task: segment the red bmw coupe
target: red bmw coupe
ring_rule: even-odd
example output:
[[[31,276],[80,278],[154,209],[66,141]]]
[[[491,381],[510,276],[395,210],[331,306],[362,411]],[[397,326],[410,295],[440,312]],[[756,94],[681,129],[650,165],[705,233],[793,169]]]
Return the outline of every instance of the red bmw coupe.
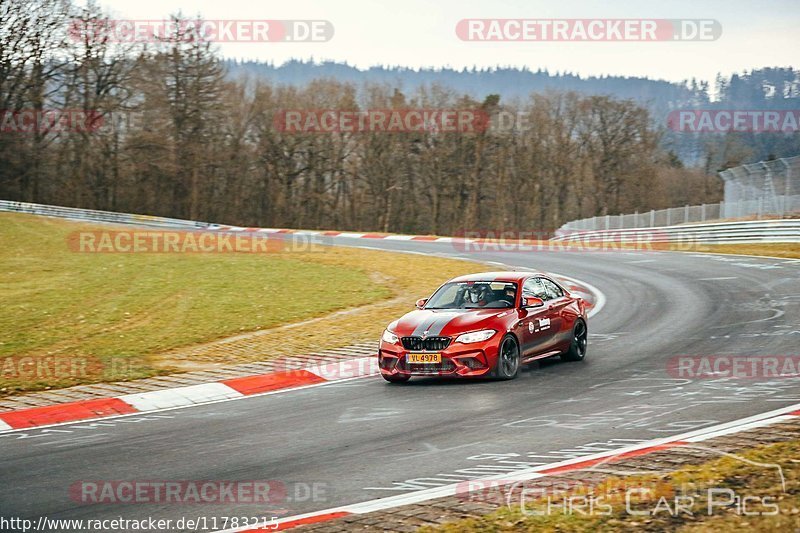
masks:
[[[508,380],[516,377],[522,364],[557,355],[567,361],[582,361],[586,355],[588,333],[585,303],[549,276],[542,273],[512,271],[472,274],[455,278],[440,286],[431,297],[417,301],[416,309],[390,324],[382,336],[378,353],[379,365],[383,378],[392,383],[405,382],[415,375],[426,376],[432,375],[469,377],[486,376]]]

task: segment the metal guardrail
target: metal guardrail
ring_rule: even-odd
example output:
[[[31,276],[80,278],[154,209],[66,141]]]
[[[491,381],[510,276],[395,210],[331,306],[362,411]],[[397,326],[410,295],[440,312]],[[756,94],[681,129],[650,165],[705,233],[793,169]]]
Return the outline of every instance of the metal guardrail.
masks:
[[[759,220],[772,215],[786,218],[794,214],[800,214],[800,156],[742,165],[718,173],[724,181],[725,192],[723,201],[716,203],[692,205],[625,214],[596,216],[567,222],[559,229],[565,231],[590,231],[664,227],[678,224],[711,222],[715,220],[753,216]]]
[[[800,242],[800,219],[781,219],[715,223],[628,229],[585,231],[559,230],[552,241],[577,242],[636,241],[661,242],[700,242],[710,244],[718,243],[779,242]],[[0,200],[0,211],[9,211],[85,221],[192,229],[212,229],[219,225],[211,223],[145,215],[132,214]]]
[[[800,219],[780,219],[714,223],[611,230],[581,231],[569,231],[559,230],[552,240],[567,242],[599,242],[628,240],[632,242],[640,241],[657,242],[695,242],[709,244],[729,244],[758,242],[763,243],[775,243],[800,242]]]
[[[176,227],[198,229],[208,228],[212,224],[201,222],[146,215],[113,212],[29,203],[0,200],[0,211],[6,211],[24,213],[85,221],[165,227]]]

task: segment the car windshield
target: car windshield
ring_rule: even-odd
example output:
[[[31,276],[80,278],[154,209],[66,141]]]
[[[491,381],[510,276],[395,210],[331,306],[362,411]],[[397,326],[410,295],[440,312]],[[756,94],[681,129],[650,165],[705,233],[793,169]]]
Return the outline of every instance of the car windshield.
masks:
[[[473,309],[496,308],[511,308],[515,306],[517,288],[515,283],[509,282],[485,281],[469,281],[465,282],[450,282],[443,285],[438,289],[425,305],[424,309]]]

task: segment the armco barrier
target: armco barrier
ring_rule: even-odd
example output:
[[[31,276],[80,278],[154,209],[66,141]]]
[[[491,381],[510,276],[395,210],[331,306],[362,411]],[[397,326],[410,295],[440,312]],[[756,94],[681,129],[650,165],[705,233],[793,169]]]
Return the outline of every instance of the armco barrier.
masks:
[[[646,228],[566,232],[562,232],[551,240],[570,242],[599,242],[610,239],[616,241],[628,239],[636,242],[637,236],[642,240],[653,242],[737,243],[759,242],[763,243],[800,242],[800,219],[781,219],[695,224]],[[247,228],[224,226],[203,222],[152,216],[121,213],[0,200],[0,211],[9,211],[96,222],[196,229],[238,231]],[[439,238],[426,236],[380,235],[380,238],[427,240],[439,242],[451,242],[453,238],[443,237]],[[300,233],[377,238],[377,234],[334,232],[297,232]],[[261,231],[274,232],[295,232],[290,230],[262,228]],[[465,242],[472,239],[458,239]]]
[[[209,223],[184,220],[146,215],[142,215],[74,208],[12,201],[0,200],[0,211],[7,211],[88,221],[99,222],[166,227],[199,228],[204,229],[210,227]]]
[[[611,239],[618,241],[627,240],[633,242],[639,239],[655,242],[667,242],[672,243],[691,242],[709,244],[764,243],[800,242],[800,219],[783,219],[779,220],[763,220],[711,223],[645,228],[565,232],[556,236],[553,240],[568,242],[600,242]]]

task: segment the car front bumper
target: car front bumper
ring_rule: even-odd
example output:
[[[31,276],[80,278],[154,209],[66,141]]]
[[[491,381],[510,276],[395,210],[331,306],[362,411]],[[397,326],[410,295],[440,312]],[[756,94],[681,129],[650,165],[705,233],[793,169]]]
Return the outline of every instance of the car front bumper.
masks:
[[[378,362],[381,373],[387,376],[402,375],[427,376],[477,377],[487,375],[495,367],[498,352],[496,336],[484,342],[465,344],[452,342],[445,350],[433,352],[407,350],[401,344],[391,344],[381,340],[378,352]],[[409,363],[408,358],[408,353],[441,353],[441,363]]]

